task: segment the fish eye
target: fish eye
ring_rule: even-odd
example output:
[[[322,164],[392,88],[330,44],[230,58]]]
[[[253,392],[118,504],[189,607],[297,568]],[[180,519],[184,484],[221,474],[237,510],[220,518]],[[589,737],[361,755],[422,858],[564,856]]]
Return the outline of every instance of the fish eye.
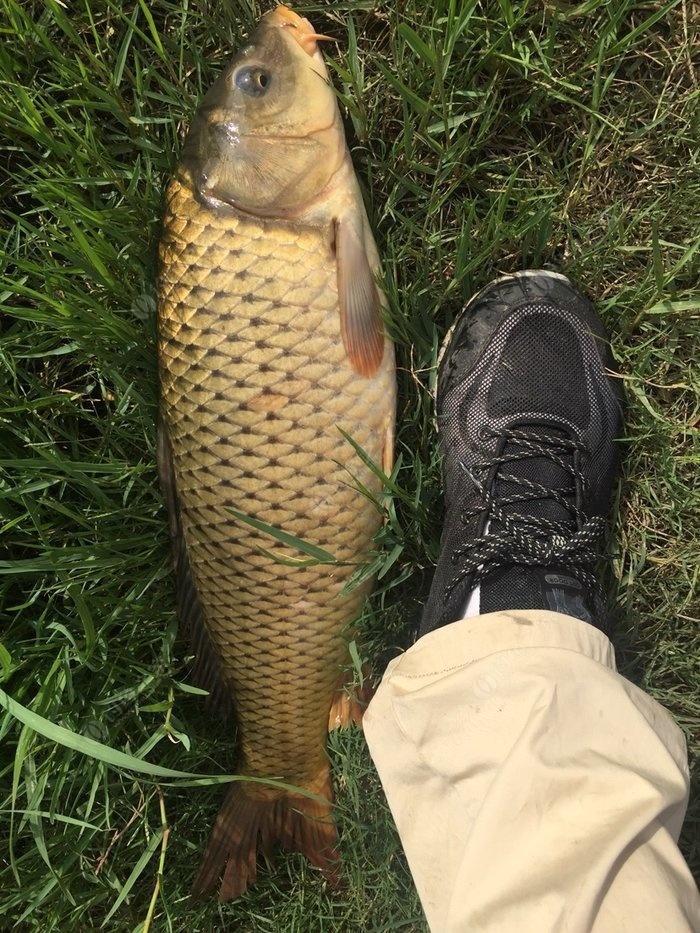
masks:
[[[267,91],[271,82],[271,77],[269,72],[258,66],[250,66],[239,69],[235,76],[234,80],[236,87],[249,96],[254,97],[262,97]]]

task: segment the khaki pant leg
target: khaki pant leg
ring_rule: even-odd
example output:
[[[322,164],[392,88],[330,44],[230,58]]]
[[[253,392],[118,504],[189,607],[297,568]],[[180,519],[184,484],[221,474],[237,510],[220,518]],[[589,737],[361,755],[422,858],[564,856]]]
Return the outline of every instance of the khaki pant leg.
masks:
[[[516,933],[589,933],[670,933],[700,930],[700,905],[697,889],[676,844],[687,804],[688,784],[687,760],[684,737],[665,709],[617,673],[609,639],[591,626],[567,616],[547,611],[509,611],[462,620],[423,637],[405,654],[391,662],[363,721],[367,740],[390,804],[432,933],[512,931]]]

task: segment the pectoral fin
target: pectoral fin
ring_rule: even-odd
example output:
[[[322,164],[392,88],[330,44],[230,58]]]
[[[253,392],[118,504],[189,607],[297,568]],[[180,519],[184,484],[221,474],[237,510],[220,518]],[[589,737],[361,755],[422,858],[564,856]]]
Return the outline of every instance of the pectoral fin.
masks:
[[[380,311],[380,298],[369,263],[363,237],[361,223],[356,223],[352,217],[343,217],[335,220],[335,238],[341,335],[346,352],[353,369],[361,375],[371,377],[377,370],[384,355],[384,336]]]

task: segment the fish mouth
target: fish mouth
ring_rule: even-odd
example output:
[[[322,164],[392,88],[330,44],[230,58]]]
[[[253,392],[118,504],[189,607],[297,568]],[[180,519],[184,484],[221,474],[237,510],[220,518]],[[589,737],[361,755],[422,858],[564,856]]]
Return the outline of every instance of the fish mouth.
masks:
[[[280,5],[267,15],[269,21],[283,29],[287,29],[295,40],[309,56],[313,56],[317,50],[319,41],[334,41],[331,37],[316,33],[308,20],[302,17],[286,6]]]

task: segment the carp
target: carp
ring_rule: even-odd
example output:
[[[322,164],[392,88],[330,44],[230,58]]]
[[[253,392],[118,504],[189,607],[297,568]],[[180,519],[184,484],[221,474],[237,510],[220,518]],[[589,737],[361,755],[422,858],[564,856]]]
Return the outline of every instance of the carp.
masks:
[[[358,718],[358,707],[342,688],[349,664],[348,643],[372,581],[348,587],[352,575],[366,559],[382,520],[382,482],[373,462],[385,473],[391,470],[396,389],[393,347],[383,328],[378,256],[346,144],[340,111],[310,22],[282,6],[265,15],[247,44],[208,91],[195,114],[175,176],[168,187],[159,255],[158,340],[160,390],[159,469],[170,518],[180,619],[190,634],[198,677],[214,705],[224,711],[233,699],[242,778],[230,785],[193,886],[195,895],[212,890],[221,876],[220,900],[236,897],[255,879],[257,854],[271,855],[276,845],[302,853],[332,880],[337,870],[337,833],[332,817],[332,786],[326,743],[328,727]],[[311,559],[293,543],[301,541],[334,560]],[[292,539],[269,534],[274,528]]]

